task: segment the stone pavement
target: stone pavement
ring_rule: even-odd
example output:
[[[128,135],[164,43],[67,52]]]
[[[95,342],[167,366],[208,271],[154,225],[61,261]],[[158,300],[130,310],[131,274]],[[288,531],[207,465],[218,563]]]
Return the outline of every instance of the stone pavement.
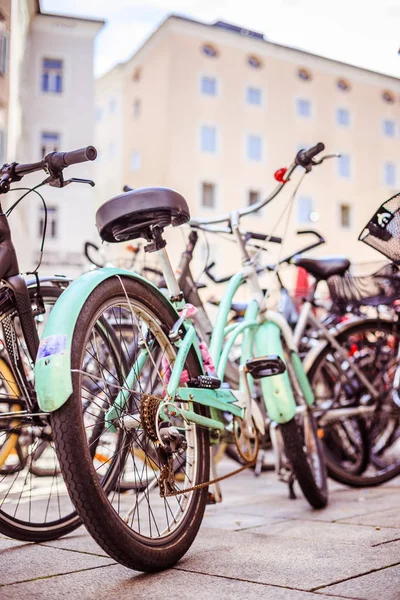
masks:
[[[297,500],[289,500],[285,486],[277,481],[273,473],[264,473],[257,480],[251,471],[246,471],[222,483],[223,503],[213,506],[208,506],[201,530],[191,549],[175,568],[159,574],[149,575],[128,570],[110,559],[92,540],[83,528],[64,538],[50,543],[36,545],[14,541],[0,536],[0,600],[79,599],[114,600],[118,599],[185,600],[219,599],[318,600],[337,598],[372,600],[400,600],[400,479],[379,488],[363,490],[352,490],[330,482],[330,503],[327,509],[320,511],[311,510],[299,491]],[[221,472],[231,470],[236,466],[227,459],[220,467]]]

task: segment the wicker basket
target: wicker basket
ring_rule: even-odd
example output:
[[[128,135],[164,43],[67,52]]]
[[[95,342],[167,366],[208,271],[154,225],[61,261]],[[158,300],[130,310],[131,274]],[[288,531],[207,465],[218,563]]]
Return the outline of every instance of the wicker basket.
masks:
[[[397,194],[382,204],[359,236],[359,240],[376,249],[397,264],[400,264],[400,194]]]

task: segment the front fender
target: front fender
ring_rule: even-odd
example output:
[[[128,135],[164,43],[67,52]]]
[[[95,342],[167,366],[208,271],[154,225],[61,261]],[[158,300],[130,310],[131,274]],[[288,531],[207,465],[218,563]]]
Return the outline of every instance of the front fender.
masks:
[[[103,268],[84,274],[67,287],[55,304],[47,321],[37,355],[35,366],[35,382],[39,407],[45,412],[52,412],[60,408],[68,399],[72,392],[71,361],[71,345],[76,322],[84,304],[94,289],[107,279],[116,276],[129,277],[141,281],[148,287],[150,292],[160,297],[164,303],[168,304],[170,309],[174,310],[168,299],[161,293],[157,287],[139,274],[122,269],[114,268]]]

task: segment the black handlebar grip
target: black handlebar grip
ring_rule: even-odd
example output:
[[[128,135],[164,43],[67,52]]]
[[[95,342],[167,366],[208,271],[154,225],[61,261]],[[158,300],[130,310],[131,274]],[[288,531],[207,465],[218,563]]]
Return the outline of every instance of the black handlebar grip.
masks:
[[[45,160],[48,165],[50,172],[63,170],[65,167],[83,162],[96,160],[97,154],[97,149],[93,146],[88,146],[88,147],[68,152],[55,152],[48,154],[45,158]]]
[[[96,159],[97,155],[97,149],[93,146],[88,146],[84,148],[73,151],[65,152],[63,157],[65,166],[70,166],[70,165],[88,161],[92,161]]]
[[[312,147],[307,150],[300,150],[296,157],[296,163],[304,167],[311,165],[312,160],[314,157],[325,149],[325,145],[321,142]]]
[[[249,232],[249,238],[257,240],[270,242],[272,243],[281,244],[282,242],[282,238],[280,237],[274,236],[272,235]]]

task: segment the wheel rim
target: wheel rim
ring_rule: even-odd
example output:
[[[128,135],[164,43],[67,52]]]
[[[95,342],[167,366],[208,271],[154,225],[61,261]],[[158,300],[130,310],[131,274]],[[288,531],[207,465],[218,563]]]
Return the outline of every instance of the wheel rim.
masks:
[[[87,450],[94,458],[92,474],[99,478],[108,502],[133,534],[155,543],[171,535],[182,526],[194,497],[194,492],[165,497],[160,497],[160,483],[165,465],[160,455],[158,442],[149,436],[155,433],[148,430],[140,417],[140,405],[149,394],[161,403],[165,400],[167,371],[172,368],[176,355],[162,324],[147,308],[138,302],[122,296],[105,302],[98,310],[90,323],[79,362],[77,384],[78,396],[91,404],[82,411],[82,421],[88,445]],[[197,450],[196,427],[186,422],[180,415],[178,410],[176,415],[168,419],[186,439],[187,448],[185,452],[172,454],[169,472],[173,491],[179,491],[192,487],[196,481],[197,463]],[[108,366],[107,357],[96,331],[96,323],[105,319],[112,325],[118,344],[118,351],[127,365],[133,365],[141,349],[148,351],[148,356],[135,385],[128,386],[122,372],[116,373]],[[121,389],[128,393],[129,399],[124,409],[118,411],[118,418],[113,421],[116,433],[109,430],[104,416]],[[97,366],[97,373],[85,372],[85,364],[88,354]],[[187,408],[187,404],[176,402],[178,408]],[[98,385],[97,393],[93,394],[93,381]],[[91,432],[97,428],[96,436]]]

